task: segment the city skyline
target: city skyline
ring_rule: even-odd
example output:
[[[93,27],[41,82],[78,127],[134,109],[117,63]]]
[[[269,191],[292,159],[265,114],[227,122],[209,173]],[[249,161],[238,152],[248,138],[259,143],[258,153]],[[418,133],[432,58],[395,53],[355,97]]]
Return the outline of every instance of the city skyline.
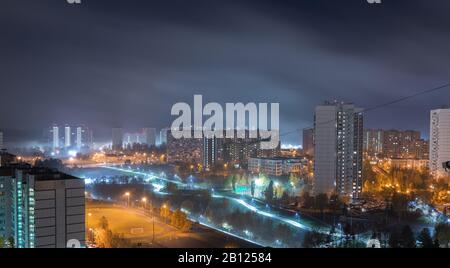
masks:
[[[181,263],[269,263],[282,257],[271,249],[334,248],[450,248],[450,84],[448,63],[450,59],[450,2],[445,0],[188,0],[3,0],[0,11],[0,75],[0,252],[4,248],[74,248],[123,248],[170,249],[182,252],[163,260]],[[221,256],[208,253],[211,249],[228,249]]]

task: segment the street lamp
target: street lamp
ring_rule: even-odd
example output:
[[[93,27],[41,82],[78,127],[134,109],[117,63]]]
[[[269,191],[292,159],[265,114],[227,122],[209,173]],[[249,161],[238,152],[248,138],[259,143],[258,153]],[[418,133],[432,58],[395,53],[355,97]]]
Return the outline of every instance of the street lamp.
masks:
[[[148,198],[144,197],[143,196],[142,201],[144,204],[144,211],[146,209],[146,205],[147,199]]]
[[[93,228],[89,228],[89,237],[92,242],[94,239],[94,232]]]
[[[156,242],[155,241],[155,219],[153,203],[153,199],[150,199],[151,203],[150,206],[151,204],[150,212],[152,216],[152,243]]]
[[[125,195],[127,198],[127,205],[129,208],[130,204],[130,193],[128,192],[126,192]]]
[[[89,219],[92,215],[92,213],[88,213],[87,223],[86,221],[86,223],[89,228]]]

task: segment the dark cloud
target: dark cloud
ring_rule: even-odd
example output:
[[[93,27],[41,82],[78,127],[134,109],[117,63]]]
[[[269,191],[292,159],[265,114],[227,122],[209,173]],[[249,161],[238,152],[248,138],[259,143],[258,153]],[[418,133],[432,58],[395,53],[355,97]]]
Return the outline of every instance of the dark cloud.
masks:
[[[1,93],[0,128],[31,129],[42,128],[51,123],[85,123],[95,127],[99,133],[107,133],[111,126],[139,127],[144,125],[163,127],[171,123],[170,108],[176,101],[192,102],[194,93],[204,94],[205,101],[230,102],[280,102],[282,133],[312,124],[314,106],[327,99],[338,99],[354,102],[363,107],[368,107],[425,89],[449,82],[450,38],[450,3],[444,0],[420,1],[386,0],[380,5],[369,5],[365,0],[295,0],[268,1],[264,0],[174,0],[156,1],[83,0],[81,5],[69,5],[63,0],[5,0],[0,11],[0,87]],[[429,110],[443,104],[448,104],[449,89],[366,114],[366,125],[372,127],[389,127],[412,128],[427,132]],[[286,142],[299,142],[299,133],[286,136]]]

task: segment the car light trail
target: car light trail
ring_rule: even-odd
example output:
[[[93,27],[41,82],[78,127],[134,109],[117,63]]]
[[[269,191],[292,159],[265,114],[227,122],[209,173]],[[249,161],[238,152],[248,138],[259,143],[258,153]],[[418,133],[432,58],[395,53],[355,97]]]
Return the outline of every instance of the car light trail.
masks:
[[[309,227],[296,221],[283,217],[276,215],[276,214],[261,210],[254,206],[248,203],[241,199],[230,197],[215,194],[211,196],[214,198],[225,198],[231,200],[260,215],[280,221],[290,225],[297,228],[308,231],[312,231],[312,228]]]

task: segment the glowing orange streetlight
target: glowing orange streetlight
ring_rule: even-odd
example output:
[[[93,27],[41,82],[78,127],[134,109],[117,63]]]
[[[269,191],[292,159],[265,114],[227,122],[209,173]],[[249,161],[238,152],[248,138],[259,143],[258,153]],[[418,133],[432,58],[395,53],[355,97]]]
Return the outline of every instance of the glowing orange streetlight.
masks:
[[[125,195],[127,198],[127,206],[130,206],[130,192],[126,192]]]

